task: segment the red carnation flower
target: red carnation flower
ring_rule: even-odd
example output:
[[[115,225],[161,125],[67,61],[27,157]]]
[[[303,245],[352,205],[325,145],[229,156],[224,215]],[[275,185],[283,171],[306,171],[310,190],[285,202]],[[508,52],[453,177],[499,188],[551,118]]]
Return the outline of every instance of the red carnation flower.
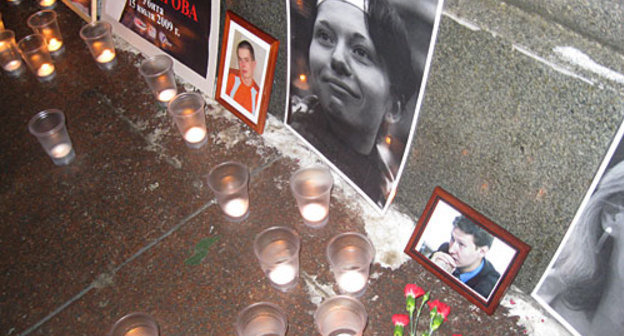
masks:
[[[400,325],[405,326],[409,324],[409,318],[407,315],[403,314],[394,314],[392,317],[393,324],[395,325],[399,324]]]
[[[430,301],[426,303],[429,305],[430,310],[432,310],[437,307],[437,313],[438,313],[443,317],[446,322],[447,318],[447,317],[450,313],[450,306],[447,305],[443,303],[436,299],[437,300]]]
[[[409,296],[413,296],[414,298],[418,298],[426,293],[425,292],[421,287],[420,287],[414,284],[407,284],[404,291],[406,297]]]

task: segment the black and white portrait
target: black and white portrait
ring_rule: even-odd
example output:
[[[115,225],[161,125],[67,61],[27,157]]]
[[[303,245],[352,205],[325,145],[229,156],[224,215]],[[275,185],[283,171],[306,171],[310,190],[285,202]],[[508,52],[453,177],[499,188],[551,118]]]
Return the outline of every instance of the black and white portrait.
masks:
[[[287,0],[289,31],[289,91],[286,112],[286,124],[379,209],[386,210],[394,196],[401,172],[407,158],[409,145],[415,129],[418,109],[423,95],[426,76],[442,6],[441,0]]]
[[[532,295],[573,332],[578,335],[624,335],[624,160],[623,123],[575,217],[556,254]]]

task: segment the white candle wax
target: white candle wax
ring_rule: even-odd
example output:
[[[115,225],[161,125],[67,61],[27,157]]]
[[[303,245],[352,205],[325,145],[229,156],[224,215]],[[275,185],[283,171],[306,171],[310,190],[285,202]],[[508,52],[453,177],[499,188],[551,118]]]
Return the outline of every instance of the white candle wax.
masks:
[[[337,280],[339,286],[346,292],[350,293],[354,293],[360,291],[366,284],[367,279],[363,274],[357,271],[346,271],[339,276]]]
[[[4,69],[9,72],[14,71],[20,68],[22,63],[20,60],[13,60],[4,65]]]
[[[296,276],[296,272],[294,267],[290,265],[284,264],[280,264],[271,271],[268,276],[270,280],[274,283],[278,285],[284,285],[290,283]]]
[[[64,157],[69,154],[71,150],[71,146],[69,144],[63,143],[57,145],[50,150],[50,155],[55,158],[60,158]]]
[[[41,7],[49,7],[54,5],[56,1],[57,0],[42,0],[38,2]]]
[[[111,61],[115,58],[115,53],[113,50],[109,49],[105,49],[96,57],[96,61],[100,63],[107,63]]]
[[[63,42],[59,40],[56,38],[51,38],[48,42],[48,49],[51,53],[60,49],[63,43]]]
[[[190,143],[196,143],[201,142],[204,138],[206,134],[206,130],[200,127],[191,127],[185,132],[184,137],[185,140]]]
[[[55,66],[49,63],[45,63],[41,65],[37,71],[37,76],[41,77],[45,77],[51,75],[55,70]]]
[[[322,220],[326,217],[328,213],[328,208],[318,203],[311,203],[303,206],[300,211],[303,218],[310,222],[318,222]]]
[[[223,211],[228,215],[235,218],[243,216],[247,212],[249,204],[248,200],[242,199],[243,198],[238,198],[229,201],[223,205]]]
[[[167,102],[171,100],[177,93],[178,92],[174,89],[165,89],[158,94],[158,98],[157,99],[162,102]]]

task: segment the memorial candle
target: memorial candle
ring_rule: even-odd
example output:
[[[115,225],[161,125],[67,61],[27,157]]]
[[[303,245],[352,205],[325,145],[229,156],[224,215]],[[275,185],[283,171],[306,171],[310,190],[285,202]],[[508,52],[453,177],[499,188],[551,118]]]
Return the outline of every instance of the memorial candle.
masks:
[[[56,0],[40,0],[39,2],[39,6],[43,8],[49,8],[53,7],[56,3]]]
[[[96,57],[96,61],[100,63],[108,63],[112,61],[115,57],[116,56],[114,51],[110,49],[105,49]]]
[[[272,271],[270,271],[268,276],[270,280],[274,283],[279,286],[287,284],[294,280],[296,276],[296,271],[294,267],[290,265],[286,264],[280,264],[275,267]]]
[[[47,77],[53,74],[55,70],[55,66],[50,63],[44,63],[38,68],[37,72],[37,76],[38,76],[41,78]]]
[[[11,60],[2,67],[8,72],[14,71],[20,68],[22,64],[23,63],[19,60]]]
[[[191,127],[185,132],[184,137],[185,140],[190,143],[198,143],[205,139],[206,133],[205,129],[204,129],[200,127]]]
[[[223,211],[229,216],[233,218],[237,218],[243,216],[247,212],[249,205],[248,199],[237,198],[226,202],[223,207]]]
[[[158,94],[158,100],[162,102],[167,102],[171,100],[177,93],[177,90],[175,89],[165,89]]]
[[[48,42],[48,49],[51,53],[52,52],[59,50],[62,47],[63,43],[63,42],[55,38],[51,38]]]

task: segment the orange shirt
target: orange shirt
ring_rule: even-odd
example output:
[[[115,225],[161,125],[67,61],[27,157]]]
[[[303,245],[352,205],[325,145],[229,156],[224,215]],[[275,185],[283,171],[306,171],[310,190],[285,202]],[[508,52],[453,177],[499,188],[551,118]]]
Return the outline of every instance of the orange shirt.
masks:
[[[252,85],[250,86],[245,85],[239,75],[234,73],[234,71],[230,71],[226,87],[226,93],[241,105],[248,111],[253,114],[255,113],[258,107],[257,105],[258,103],[259,89],[258,85],[252,79]]]

